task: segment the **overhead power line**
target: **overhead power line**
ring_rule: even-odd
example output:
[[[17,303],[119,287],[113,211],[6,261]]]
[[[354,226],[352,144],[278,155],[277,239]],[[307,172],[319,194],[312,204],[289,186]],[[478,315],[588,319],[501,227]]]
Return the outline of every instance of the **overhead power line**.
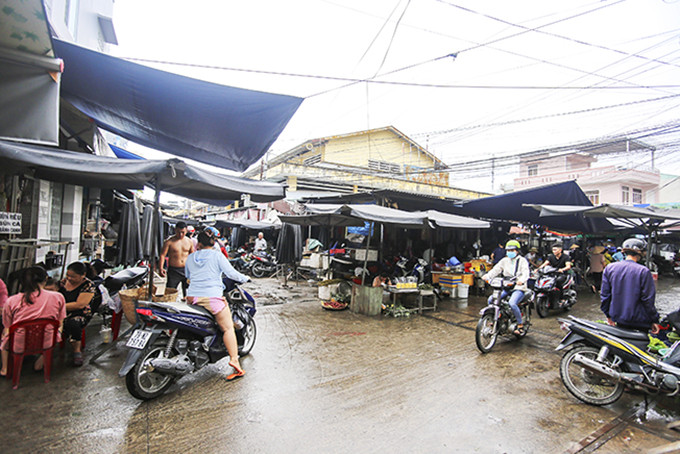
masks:
[[[627,52],[601,45],[542,30],[544,28],[561,22],[567,20],[563,19],[537,27],[531,28],[483,13],[455,4],[445,0],[435,0],[437,1],[467,12],[477,15],[514,27],[524,30],[515,34],[500,38],[489,43],[489,44],[515,37],[531,32],[535,32],[587,46],[597,48],[627,56],[642,59],[664,65],[679,67],[678,65],[660,60],[637,54]],[[586,14],[622,3],[627,0],[620,0],[589,11],[572,16],[567,19],[571,19]],[[472,50],[473,48],[463,50],[465,51]]]
[[[251,69],[219,66],[211,65],[175,62],[131,57],[126,57],[127,60],[140,61],[149,63],[222,70],[283,76],[329,80],[350,82],[355,83],[366,82],[374,84],[406,86],[414,87],[431,88],[472,89],[528,90],[620,90],[643,89],[663,89],[680,88],[680,84],[654,85],[598,86],[593,85],[585,86],[545,86],[535,85],[531,86],[525,85],[490,85],[468,84],[440,84],[420,83],[385,80],[373,80],[309,74],[293,73]],[[322,93],[318,93],[309,97],[317,96]]]

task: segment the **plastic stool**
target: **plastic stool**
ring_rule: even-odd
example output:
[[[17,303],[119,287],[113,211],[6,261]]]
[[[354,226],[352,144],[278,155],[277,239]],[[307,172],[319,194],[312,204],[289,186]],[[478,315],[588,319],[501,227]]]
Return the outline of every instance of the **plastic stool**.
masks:
[[[14,323],[9,330],[9,341],[8,345],[9,353],[8,369],[7,376],[12,378],[12,383],[13,389],[17,389],[24,357],[28,355],[43,355],[44,361],[44,377],[45,383],[49,383],[50,379],[52,360],[52,353],[57,340],[59,321],[52,319],[38,319]],[[14,353],[16,331],[20,329],[24,331],[24,339],[23,352],[19,353]],[[44,349],[44,344],[47,327],[52,327],[50,347]]]

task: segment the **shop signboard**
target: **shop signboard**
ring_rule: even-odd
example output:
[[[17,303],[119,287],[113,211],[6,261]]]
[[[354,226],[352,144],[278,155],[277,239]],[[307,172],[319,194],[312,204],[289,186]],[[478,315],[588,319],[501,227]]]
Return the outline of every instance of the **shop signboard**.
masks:
[[[21,234],[22,226],[22,213],[0,212],[0,234]]]

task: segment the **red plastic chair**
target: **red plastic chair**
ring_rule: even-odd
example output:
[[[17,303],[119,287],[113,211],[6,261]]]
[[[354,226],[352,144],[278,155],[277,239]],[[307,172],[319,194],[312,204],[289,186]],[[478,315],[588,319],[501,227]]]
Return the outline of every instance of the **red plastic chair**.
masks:
[[[12,381],[13,389],[17,389],[22,366],[23,360],[26,355],[43,355],[44,359],[44,375],[45,383],[50,382],[50,377],[52,361],[52,352],[57,342],[57,337],[59,321],[52,319],[37,319],[14,323],[9,329],[9,342],[8,346],[9,352],[8,377],[12,375]],[[23,352],[19,353],[14,353],[15,347],[14,343],[16,331],[22,329],[25,334]],[[44,341],[48,326],[52,326],[52,341],[49,348],[44,348]]]
[[[121,309],[121,311],[117,313],[115,312],[113,313],[111,322],[112,338],[113,341],[117,340],[118,337],[121,324],[122,320],[123,312]]]

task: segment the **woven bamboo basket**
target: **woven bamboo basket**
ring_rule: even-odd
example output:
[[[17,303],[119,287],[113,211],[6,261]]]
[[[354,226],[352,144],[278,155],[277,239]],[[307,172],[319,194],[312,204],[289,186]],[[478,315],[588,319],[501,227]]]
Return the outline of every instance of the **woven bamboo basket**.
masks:
[[[162,295],[156,295],[153,297],[153,301],[156,302],[173,302],[177,301],[178,291],[178,289],[168,288],[166,288],[164,294]]]
[[[118,292],[121,302],[124,314],[129,323],[135,323],[135,303],[138,299],[138,295],[139,289],[125,289]]]

